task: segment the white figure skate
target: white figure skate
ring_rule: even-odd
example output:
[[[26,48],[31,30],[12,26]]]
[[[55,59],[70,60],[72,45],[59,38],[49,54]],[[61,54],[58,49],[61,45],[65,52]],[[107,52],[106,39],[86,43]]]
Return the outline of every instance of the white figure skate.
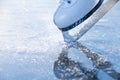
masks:
[[[112,68],[112,64],[110,62],[106,61],[97,53],[93,52],[86,47],[82,45],[78,42],[76,41],[82,36],[96,23],[114,6],[119,0],[108,0],[103,2],[103,0],[63,0],[62,4],[59,7],[56,12],[54,16],[54,22],[61,31],[62,31],[65,42],[67,43],[65,47],[63,47],[63,49],[60,55],[60,56],[56,62],[55,60],[54,67],[54,72],[57,78],[67,80],[73,80],[71,79],[77,80],[81,78],[83,78],[80,80],[99,80],[95,78],[97,74],[93,72],[92,76],[90,71],[90,75],[86,75],[86,72],[85,73],[82,65],[79,66],[79,64],[72,60],[69,60],[68,55],[69,49],[71,48],[75,48],[81,51],[92,61],[94,66],[98,71],[101,70],[109,75],[111,79],[120,80],[120,73],[115,70]],[[89,18],[90,16],[90,24],[86,24],[82,26],[82,28],[79,32],[76,37],[76,39],[73,39],[74,36],[69,35],[69,30],[73,28],[78,25],[84,21]],[[73,43],[73,44],[70,43],[74,42]],[[86,78],[87,76],[89,78]],[[84,70],[86,71],[86,69]],[[85,75],[86,77],[84,77]],[[71,40],[72,39],[74,40]],[[69,45],[70,44],[72,45]]]
[[[61,4],[56,11],[54,17],[54,22],[59,29],[63,31],[67,31],[75,27],[84,21],[89,17],[99,8],[103,1],[104,0],[62,0]]]

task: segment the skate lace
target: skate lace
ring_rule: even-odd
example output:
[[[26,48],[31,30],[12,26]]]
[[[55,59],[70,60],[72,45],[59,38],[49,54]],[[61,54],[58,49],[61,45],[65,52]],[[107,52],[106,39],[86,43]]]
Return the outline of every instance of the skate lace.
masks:
[[[62,3],[66,3],[70,4],[71,2],[71,0],[60,0],[61,5]]]

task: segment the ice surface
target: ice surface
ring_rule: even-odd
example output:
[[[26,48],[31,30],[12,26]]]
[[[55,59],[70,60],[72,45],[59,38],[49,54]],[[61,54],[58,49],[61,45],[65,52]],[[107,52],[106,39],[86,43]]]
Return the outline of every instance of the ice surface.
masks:
[[[53,64],[54,62],[57,58],[61,50],[63,39],[61,33],[54,24],[53,21],[53,15],[57,6],[58,2],[58,0],[1,0],[0,3],[0,80],[57,80],[53,73]],[[120,29],[119,24],[120,26],[119,20],[120,20],[119,16],[120,12],[120,2],[106,15],[84,36],[79,40],[90,49],[101,53],[103,56],[114,64],[114,68],[120,72],[120,64],[118,64],[120,60],[120,44],[120,33]],[[76,57],[74,54],[75,51],[71,51],[71,52],[70,56],[74,57],[71,59],[76,59],[81,61],[81,62],[85,61],[85,63],[88,63],[87,62],[86,58],[81,57],[80,58],[78,53],[76,51]],[[84,64],[88,66],[90,66],[88,64]],[[81,56],[83,56],[82,53]]]

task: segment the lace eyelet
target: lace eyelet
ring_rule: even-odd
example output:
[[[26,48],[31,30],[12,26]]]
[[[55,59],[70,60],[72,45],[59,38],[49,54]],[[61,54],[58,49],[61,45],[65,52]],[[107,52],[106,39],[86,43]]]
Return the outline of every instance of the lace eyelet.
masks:
[[[71,4],[71,2],[72,1],[68,0],[67,3]]]

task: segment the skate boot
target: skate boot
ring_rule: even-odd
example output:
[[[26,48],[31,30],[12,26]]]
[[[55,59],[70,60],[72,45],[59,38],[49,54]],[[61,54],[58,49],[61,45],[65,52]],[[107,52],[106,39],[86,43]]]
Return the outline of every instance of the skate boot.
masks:
[[[101,5],[103,1],[104,0],[61,0],[61,4],[60,5],[56,11],[54,15],[54,22],[59,29],[63,31],[67,31],[75,27],[84,21],[92,15]]]

